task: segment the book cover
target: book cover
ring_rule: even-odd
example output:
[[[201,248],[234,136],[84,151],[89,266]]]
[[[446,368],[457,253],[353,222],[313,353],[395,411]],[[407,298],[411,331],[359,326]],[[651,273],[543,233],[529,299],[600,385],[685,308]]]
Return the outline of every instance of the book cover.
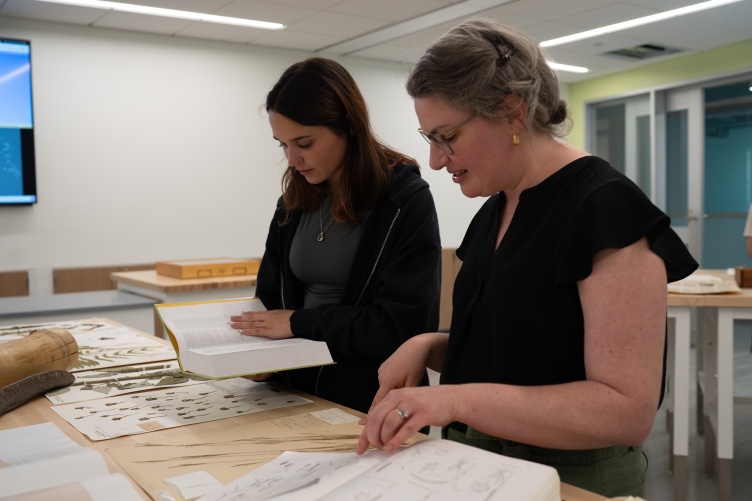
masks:
[[[239,314],[244,311],[265,311],[262,302],[256,298],[238,298],[223,300],[181,303],[157,304],[155,309],[175,350],[182,371],[216,379],[258,374],[305,367],[333,364],[333,359],[325,342],[299,338],[276,340],[262,337],[241,335],[237,329],[229,327],[230,316]]]

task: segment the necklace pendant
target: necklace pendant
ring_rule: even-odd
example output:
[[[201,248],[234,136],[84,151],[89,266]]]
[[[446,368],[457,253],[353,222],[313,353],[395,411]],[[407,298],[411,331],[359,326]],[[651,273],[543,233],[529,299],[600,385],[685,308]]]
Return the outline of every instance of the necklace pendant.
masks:
[[[319,234],[317,238],[317,241],[320,242],[324,240],[324,236],[323,232]]]

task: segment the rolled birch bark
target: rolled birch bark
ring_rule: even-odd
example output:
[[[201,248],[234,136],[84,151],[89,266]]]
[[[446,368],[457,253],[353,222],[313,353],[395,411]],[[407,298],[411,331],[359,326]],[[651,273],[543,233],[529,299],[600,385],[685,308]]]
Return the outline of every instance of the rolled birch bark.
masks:
[[[74,337],[66,330],[61,328],[40,329],[33,332],[25,338],[0,344],[0,388],[21,380],[29,376],[47,371],[60,370],[67,371],[74,367],[78,360],[78,347]]]

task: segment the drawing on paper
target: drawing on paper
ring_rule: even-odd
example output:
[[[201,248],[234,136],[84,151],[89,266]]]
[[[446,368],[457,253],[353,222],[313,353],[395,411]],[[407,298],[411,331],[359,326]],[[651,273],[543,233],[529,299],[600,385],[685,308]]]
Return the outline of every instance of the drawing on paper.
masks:
[[[490,461],[477,452],[463,445],[442,440],[425,440],[391,454],[380,451],[370,451],[361,457],[352,452],[341,454],[286,452],[274,460],[228,484],[220,490],[203,497],[201,501],[250,501],[260,499],[275,499],[275,496],[295,494],[301,499],[325,499],[329,501],[374,501],[388,499],[407,499],[419,501],[483,501],[500,498],[507,483],[520,470],[508,462]]]
[[[77,364],[72,368],[71,372],[97,368],[110,367],[169,360],[173,360],[177,357],[172,347],[147,336],[141,335],[126,327],[119,327],[112,324],[94,319],[95,320],[85,320],[16,325],[0,327],[0,342],[5,342],[21,339],[38,330],[56,327],[65,329],[72,334],[78,345],[79,355]]]
[[[516,472],[513,465],[486,463],[480,458],[452,450],[453,443],[442,440],[430,440],[420,443],[419,447],[411,446],[388,458],[382,464],[336,490],[326,498],[332,501],[341,501],[349,499],[370,500],[391,498],[399,493],[400,497],[409,492],[408,498],[426,501],[444,499],[494,499],[497,494],[503,490],[506,482]]]
[[[173,387],[196,384],[207,381],[204,377],[192,374],[182,373],[176,360],[155,364],[145,364],[120,367],[104,368],[74,373],[75,381],[72,385],[46,393],[47,399],[56,404],[84,401],[164,387]]]
[[[63,328],[73,335],[86,332],[94,332],[114,328],[115,326],[104,321],[82,320],[75,320],[73,321],[52,322],[46,323],[22,324],[4,326],[0,326],[0,343],[20,339],[27,336],[37,330],[56,328]]]
[[[283,391],[274,385],[253,382],[242,378],[236,378],[169,389],[164,389],[55,406],[51,409],[94,441],[147,432],[201,422],[211,421],[279,408],[300,405],[312,402],[308,399]]]

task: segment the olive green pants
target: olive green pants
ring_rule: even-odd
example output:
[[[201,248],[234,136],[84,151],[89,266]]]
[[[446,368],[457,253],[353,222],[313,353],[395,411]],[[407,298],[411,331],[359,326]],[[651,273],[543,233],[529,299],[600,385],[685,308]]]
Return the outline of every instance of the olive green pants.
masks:
[[[470,427],[463,433],[452,427],[443,427],[442,437],[455,441],[507,456],[532,461],[553,467],[558,471],[561,481],[607,497],[630,496],[644,497],[648,466],[648,460],[641,447],[618,446],[599,449],[579,450],[559,450],[527,445],[502,439],[485,434]]]

